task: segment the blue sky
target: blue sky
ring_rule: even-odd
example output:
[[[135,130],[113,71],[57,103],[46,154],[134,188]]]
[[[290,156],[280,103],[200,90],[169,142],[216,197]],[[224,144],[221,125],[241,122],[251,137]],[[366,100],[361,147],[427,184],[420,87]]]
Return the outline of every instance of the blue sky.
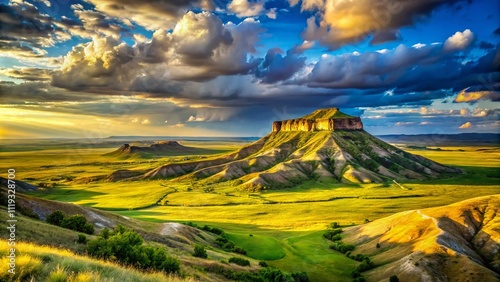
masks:
[[[145,1],[94,0],[80,1],[20,0],[16,1],[0,1],[0,106],[2,113],[1,138],[68,137],[104,137],[112,135],[247,136],[261,136],[269,133],[271,121],[302,116],[318,108],[337,107],[350,114],[361,116],[367,131],[374,134],[398,134],[484,132],[499,132],[500,24],[498,1],[422,0],[349,1],[341,0],[231,0]]]

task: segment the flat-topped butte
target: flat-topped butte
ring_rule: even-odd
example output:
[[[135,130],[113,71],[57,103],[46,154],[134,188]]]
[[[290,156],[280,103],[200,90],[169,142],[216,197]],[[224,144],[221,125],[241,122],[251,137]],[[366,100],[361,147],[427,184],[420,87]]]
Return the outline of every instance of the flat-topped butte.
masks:
[[[340,112],[338,108],[328,108],[326,109],[321,109],[317,110],[312,113],[301,118],[273,122],[272,130],[273,132],[288,131],[324,131],[347,130],[363,130],[363,125],[360,118],[351,116],[344,113]]]

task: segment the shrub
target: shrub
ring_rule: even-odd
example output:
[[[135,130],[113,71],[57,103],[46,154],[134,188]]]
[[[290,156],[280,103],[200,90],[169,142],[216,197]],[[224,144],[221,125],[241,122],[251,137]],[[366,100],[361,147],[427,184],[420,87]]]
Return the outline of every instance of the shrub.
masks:
[[[85,216],[77,214],[78,215],[73,215],[69,217],[65,217],[61,222],[61,227],[81,232],[88,234],[94,234],[94,229],[93,224],[89,223],[85,217]]]
[[[389,280],[391,282],[399,282],[400,281],[398,277],[395,275],[394,275],[390,277]]]
[[[216,238],[215,241],[216,244],[221,247],[226,243],[229,241],[226,237],[220,236]]]
[[[331,230],[327,230],[323,235],[323,237],[327,239],[332,240],[333,237],[337,235],[338,235],[343,232],[343,230],[339,228]]]
[[[292,278],[293,276],[294,281],[299,282],[309,282],[309,279],[306,272],[298,272],[296,273],[292,273]]]
[[[329,248],[340,252],[344,254],[349,251],[350,251],[354,250],[355,246],[350,244],[346,244],[342,242],[338,241],[339,242],[334,242]]]
[[[363,272],[371,269],[374,268],[374,264],[369,259],[367,260],[363,260],[360,265],[357,266],[357,269],[361,272]]]
[[[232,263],[242,266],[249,266],[250,264],[251,263],[247,260],[242,258],[236,257],[231,257],[228,261],[230,262],[228,263]]]
[[[196,246],[195,244],[193,256],[203,258],[207,258],[207,253],[204,247],[204,246],[197,244]]]
[[[98,238],[87,243],[87,253],[91,256],[106,259],[114,259],[126,265],[130,265],[143,270],[149,269],[162,271],[167,273],[176,272],[180,270],[180,264],[178,260],[169,256],[163,248],[159,248],[147,246],[142,246],[143,242],[143,238],[134,231],[119,225],[115,228],[113,232],[103,231]]]
[[[211,228],[207,225],[206,225],[204,226],[203,226],[202,230],[213,233],[217,235],[221,235],[222,236],[224,235],[224,231],[222,229],[216,228]]]
[[[46,221],[47,223],[58,226],[61,226],[62,221],[64,220],[66,216],[65,215],[62,211],[58,210],[56,210],[47,216]]]
[[[87,242],[87,237],[83,234],[78,234],[78,238],[77,243],[82,244],[86,244]]]
[[[222,248],[223,249],[226,251],[233,251],[235,247],[235,244],[231,241],[229,241],[223,245]]]
[[[259,266],[264,267],[268,267],[268,266],[267,262],[263,261],[260,261],[259,264]]]
[[[242,248],[238,247],[235,247],[233,250],[233,252],[238,253],[244,255],[246,255],[247,251]]]
[[[100,236],[105,239],[108,239],[111,233],[109,229],[107,228],[108,227],[104,228],[101,232]]]

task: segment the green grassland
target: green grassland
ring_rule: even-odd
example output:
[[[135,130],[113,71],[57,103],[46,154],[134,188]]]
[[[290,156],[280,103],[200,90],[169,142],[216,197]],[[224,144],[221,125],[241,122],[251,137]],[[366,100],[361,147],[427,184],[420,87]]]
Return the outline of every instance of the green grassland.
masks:
[[[392,183],[378,184],[345,184],[322,178],[317,181],[307,181],[294,188],[251,193],[237,190],[231,181],[218,184],[205,185],[187,180],[155,180],[108,182],[102,180],[88,183],[73,181],[108,174],[118,170],[149,170],[168,163],[183,161],[186,156],[177,156],[154,159],[117,160],[103,156],[111,148],[56,149],[16,152],[0,151],[1,170],[16,169],[16,178],[33,184],[48,183],[48,187],[30,194],[38,197],[110,210],[128,217],[154,222],[192,222],[220,227],[228,233],[230,239],[247,250],[249,257],[261,260],[268,260],[269,264],[288,271],[306,271],[313,281],[341,281],[350,279],[350,272],[358,263],[328,249],[328,242],[320,236],[328,223],[336,221],[345,226],[363,223],[366,219],[373,220],[401,211],[445,205],[470,198],[500,193],[500,147],[463,147],[443,147],[439,150],[407,149],[411,153],[418,154],[444,164],[461,168],[465,172],[450,178],[426,181],[401,183],[405,189]],[[235,144],[218,144],[211,147],[227,151],[235,149]],[[212,158],[208,156],[196,155],[189,158]]]

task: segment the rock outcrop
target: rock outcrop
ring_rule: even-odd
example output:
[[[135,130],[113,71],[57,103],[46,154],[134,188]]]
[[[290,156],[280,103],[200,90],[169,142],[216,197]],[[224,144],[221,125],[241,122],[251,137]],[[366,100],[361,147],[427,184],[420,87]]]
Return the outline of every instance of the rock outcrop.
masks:
[[[363,125],[359,117],[353,117],[342,113],[336,108],[326,109],[318,110],[313,113],[302,118],[287,120],[273,122],[272,129],[273,132],[288,131],[304,131],[308,132],[313,131],[324,131],[347,130],[363,130]]]

